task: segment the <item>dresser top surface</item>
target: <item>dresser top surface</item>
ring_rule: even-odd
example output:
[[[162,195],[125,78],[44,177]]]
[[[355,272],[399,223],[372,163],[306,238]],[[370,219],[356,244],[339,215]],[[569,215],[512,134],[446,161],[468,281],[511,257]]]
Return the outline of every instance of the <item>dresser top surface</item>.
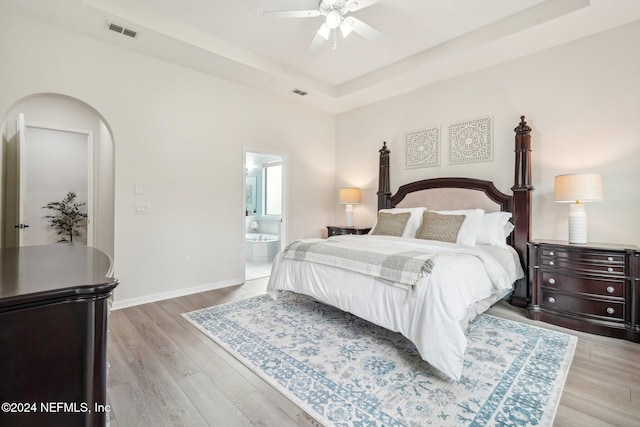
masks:
[[[586,244],[571,244],[567,241],[543,239],[537,239],[530,242],[532,244],[539,244],[546,245],[561,246],[572,249],[581,250],[579,249],[600,250],[633,251],[640,251],[638,246],[631,244],[615,244],[611,243],[589,242]]]
[[[102,252],[93,248],[77,244],[57,243],[59,244],[0,249],[0,307],[24,303],[75,296],[93,295],[111,291],[119,282],[111,276],[112,263],[110,258]]]

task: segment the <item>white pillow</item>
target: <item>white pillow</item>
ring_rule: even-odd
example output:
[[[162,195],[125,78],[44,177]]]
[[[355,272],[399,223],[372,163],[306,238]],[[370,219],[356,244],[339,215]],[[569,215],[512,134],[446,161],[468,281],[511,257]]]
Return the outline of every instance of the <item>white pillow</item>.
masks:
[[[513,231],[514,227],[509,221],[512,216],[511,212],[494,212],[485,214],[482,218],[480,227],[476,241],[477,244],[487,244],[497,246],[506,246],[506,237]]]
[[[480,209],[472,209],[468,210],[437,211],[432,211],[442,214],[460,215],[464,214],[466,217],[458,233],[457,239],[456,243],[469,246],[475,246],[477,237],[481,224],[482,217],[484,216],[484,210]]]
[[[404,213],[412,213],[406,225],[401,237],[415,238],[417,231],[421,224],[422,219],[422,215],[427,209],[423,207],[419,207],[415,208],[400,208],[382,209],[378,212],[384,212],[393,214]],[[374,231],[377,224],[377,220],[369,233],[370,234]]]

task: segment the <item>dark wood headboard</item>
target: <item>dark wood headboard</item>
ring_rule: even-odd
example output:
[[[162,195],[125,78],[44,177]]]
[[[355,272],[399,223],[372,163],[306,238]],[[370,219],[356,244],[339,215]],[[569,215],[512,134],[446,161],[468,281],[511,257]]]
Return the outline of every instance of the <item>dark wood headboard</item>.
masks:
[[[515,169],[514,184],[511,188],[512,195],[503,193],[496,188],[493,182],[479,179],[454,177],[426,179],[405,184],[399,187],[397,192],[392,195],[390,189],[390,151],[387,147],[385,142],[379,152],[379,170],[378,209],[391,208],[398,206],[411,194],[427,190],[440,189],[462,189],[456,194],[464,195],[467,190],[473,193],[480,192],[489,205],[495,205],[495,208],[490,210],[507,211],[512,213],[512,222],[516,228],[506,242],[514,247],[520,258],[523,269],[527,272],[527,243],[530,238],[531,206],[531,193],[534,189],[531,183],[531,128],[525,122],[525,117],[521,115],[521,121],[515,129]],[[527,307],[529,297],[525,278],[516,283],[511,299],[511,303],[518,306]],[[470,208],[475,206],[461,206],[458,208]]]

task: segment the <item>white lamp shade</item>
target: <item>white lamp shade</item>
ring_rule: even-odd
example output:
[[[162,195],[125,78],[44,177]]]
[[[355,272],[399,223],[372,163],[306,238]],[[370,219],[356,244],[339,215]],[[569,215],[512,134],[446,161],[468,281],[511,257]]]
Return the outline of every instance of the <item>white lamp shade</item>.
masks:
[[[554,197],[555,202],[576,203],[595,202],[602,201],[603,197],[602,180],[601,176],[597,174],[569,174],[565,175],[560,175],[555,177]]]
[[[357,204],[361,203],[361,192],[359,188],[341,188],[339,191],[339,204]]]

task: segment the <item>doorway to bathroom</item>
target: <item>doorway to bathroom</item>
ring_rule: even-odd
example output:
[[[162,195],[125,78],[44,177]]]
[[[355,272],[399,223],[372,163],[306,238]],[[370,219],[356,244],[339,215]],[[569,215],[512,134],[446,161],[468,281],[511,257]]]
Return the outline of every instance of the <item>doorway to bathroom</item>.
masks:
[[[245,281],[266,277],[270,275],[273,259],[283,246],[286,239],[286,223],[285,219],[286,205],[286,154],[245,149],[244,154],[244,169],[245,179],[244,202],[244,247]]]

